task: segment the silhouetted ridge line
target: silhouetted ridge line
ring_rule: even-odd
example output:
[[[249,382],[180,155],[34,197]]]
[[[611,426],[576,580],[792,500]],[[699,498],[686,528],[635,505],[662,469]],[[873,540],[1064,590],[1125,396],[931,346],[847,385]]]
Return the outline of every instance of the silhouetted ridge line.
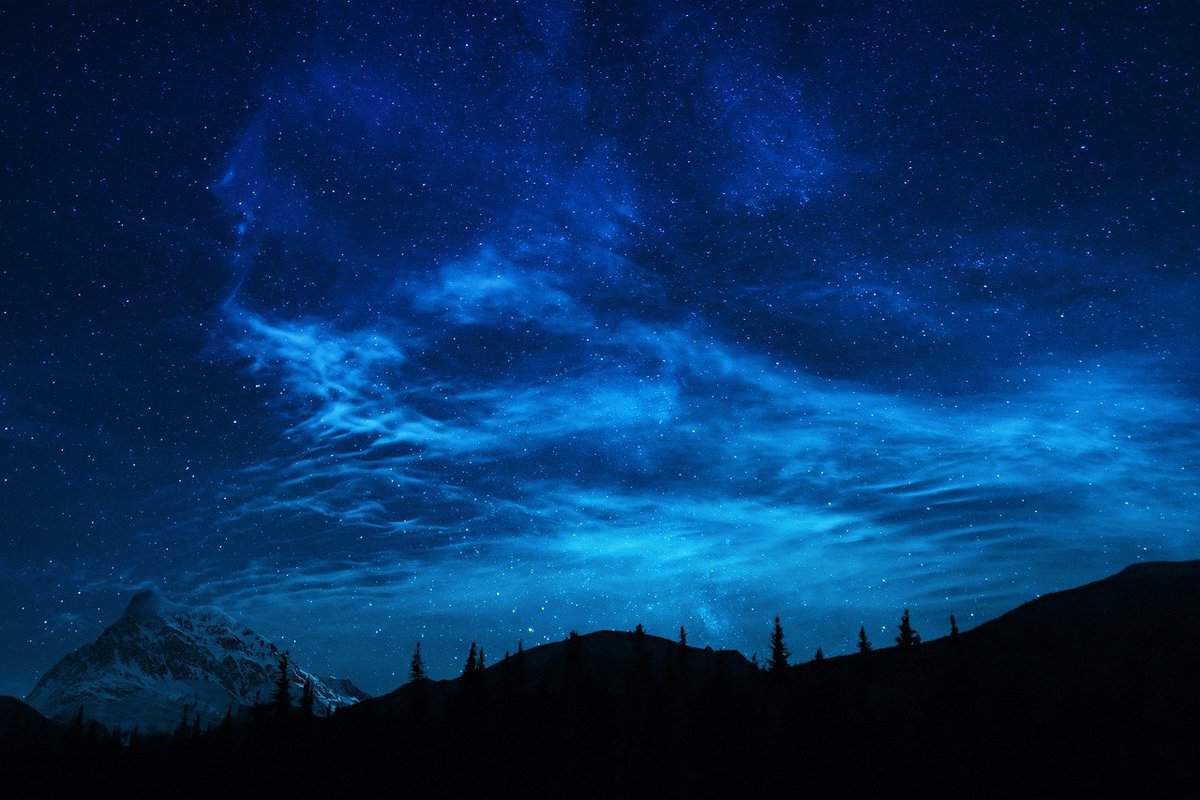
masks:
[[[81,714],[64,726],[44,720],[17,701],[0,702],[0,731],[9,717],[34,732],[0,752],[11,786],[34,787],[39,797],[86,793],[209,797],[220,794],[308,797],[375,796],[399,785],[416,797],[722,797],[767,795],[784,786],[823,794],[956,796],[1107,795],[1114,786],[1136,783],[1139,795],[1185,796],[1200,778],[1200,700],[1195,689],[1200,667],[1200,562],[1140,566],[1088,585],[1043,596],[970,631],[921,642],[904,613],[896,626],[897,647],[871,649],[865,638],[862,653],[789,665],[781,620],[771,629],[772,671],[761,670],[739,653],[687,646],[685,631],[676,642],[636,628],[580,634],[486,662],[476,646],[475,668],[452,680],[428,680],[418,647],[409,663],[410,682],[386,695],[341,709],[327,720],[291,700],[293,685],[280,681],[289,699],[207,725],[185,708],[174,734],[153,736],[108,731]],[[289,673],[283,653],[275,677]]]

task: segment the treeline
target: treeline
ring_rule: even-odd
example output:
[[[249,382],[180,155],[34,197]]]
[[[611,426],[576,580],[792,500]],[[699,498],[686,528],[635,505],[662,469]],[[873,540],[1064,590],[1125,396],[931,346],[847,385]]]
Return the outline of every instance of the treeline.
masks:
[[[392,795],[422,797],[741,797],[779,793],[1023,795],[1076,793],[1136,774],[1149,781],[1194,779],[1198,740],[1173,725],[1200,710],[1190,689],[1194,679],[1163,650],[1139,666],[1104,656],[1105,643],[1089,644],[1064,632],[1062,646],[1021,647],[1019,640],[960,634],[952,618],[949,636],[923,643],[905,611],[895,629],[895,647],[874,649],[864,627],[859,629],[857,655],[793,664],[781,620],[774,620],[761,667],[731,653],[689,647],[685,629],[670,640],[650,635],[639,625],[629,632],[571,633],[565,641],[528,650],[521,645],[492,662],[477,643],[469,648],[461,677],[451,681],[430,680],[419,643],[410,654],[407,685],[386,696],[324,716],[313,709],[311,688],[291,685],[284,653],[273,697],[244,714],[230,710],[218,724],[203,724],[185,709],[175,732],[158,736],[104,731],[80,715],[60,740],[7,771],[11,783],[40,795],[344,797]]]

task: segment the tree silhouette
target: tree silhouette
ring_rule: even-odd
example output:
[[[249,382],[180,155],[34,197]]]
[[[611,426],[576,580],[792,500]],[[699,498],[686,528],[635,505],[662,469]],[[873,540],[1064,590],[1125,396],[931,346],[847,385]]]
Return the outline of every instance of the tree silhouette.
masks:
[[[421,650],[421,642],[416,641],[410,662],[410,683],[413,687],[412,694],[412,715],[416,722],[423,723],[428,713],[428,698],[427,675],[424,665]]]
[[[814,660],[816,663],[820,663],[824,661],[824,656],[822,648],[818,647],[816,651],[814,656]]]
[[[80,705],[72,723],[71,729],[81,737],[85,725],[85,719],[84,706]],[[187,707],[185,705],[184,710],[186,720]]]
[[[958,626],[957,625],[955,616],[952,612],[949,617],[950,631],[950,636],[951,640],[956,640],[959,634]]]
[[[470,645],[469,651],[463,672],[463,677],[468,678],[474,676],[478,668],[477,659],[477,645],[473,640]]]
[[[306,676],[303,686],[300,701],[300,707],[305,717],[314,717],[314,705],[315,699],[314,694],[314,690],[311,676]]]
[[[920,642],[920,636],[911,625],[908,609],[904,609],[899,626],[899,633],[896,639],[896,645],[902,649],[910,649],[916,647]]]
[[[286,651],[279,656],[279,674],[277,678],[273,700],[273,704],[277,712],[281,715],[287,714],[291,706],[291,693],[289,679],[289,655]]]
[[[578,673],[582,666],[582,639],[576,630],[572,629],[567,638],[567,644],[565,662],[566,669],[569,674],[573,674]]]
[[[788,665],[789,652],[785,644],[780,617],[776,616],[774,620],[774,625],[771,640],[771,652],[767,664],[768,670],[775,673],[783,672]]]
[[[681,625],[679,632],[679,644],[681,648],[687,648],[687,633],[684,626]]]
[[[485,669],[486,665],[486,659],[484,650],[481,645],[479,651],[478,658],[476,667],[477,671],[481,672]]]
[[[175,731],[175,738],[179,740],[185,739],[190,730],[190,724],[189,720],[190,708],[186,703],[183,706],[181,719]]]
[[[427,677],[424,666],[421,651],[421,644],[419,640],[414,647],[410,663],[410,682],[419,682],[425,680]]]
[[[513,681],[515,686],[519,687],[523,687],[525,680],[525,654],[523,646],[523,640],[518,640],[517,650],[513,660]]]
[[[639,622],[635,627],[633,632],[633,636],[636,640],[640,640],[644,639],[645,635],[645,631],[643,625]]]
[[[858,634],[858,653],[865,655],[871,652],[873,648],[871,643],[868,638],[865,630],[865,626],[860,626],[860,630]]]

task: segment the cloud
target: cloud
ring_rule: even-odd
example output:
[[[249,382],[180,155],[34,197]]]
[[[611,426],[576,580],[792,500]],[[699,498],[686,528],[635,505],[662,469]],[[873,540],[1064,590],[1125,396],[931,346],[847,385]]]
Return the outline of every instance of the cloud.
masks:
[[[414,291],[413,304],[418,311],[443,315],[458,325],[486,325],[497,326],[532,321],[548,329],[569,331],[588,327],[591,323],[589,313],[577,305],[569,293],[563,289],[564,279],[558,274],[548,270],[524,269],[503,257],[492,247],[483,248],[471,262],[452,262],[441,267],[432,281]]]
[[[862,191],[822,97],[798,74],[746,45],[747,31],[711,38],[705,15],[670,15],[629,33],[657,55],[635,63],[663,93],[632,90],[586,59],[586,8],[548,14],[522,9],[477,32],[469,52],[414,11],[390,30],[386,47],[363,41],[359,60],[321,51],[293,78],[269,89],[213,189],[232,217],[231,267],[239,278],[215,337],[237,363],[270,389],[267,424],[279,425],[276,444],[222,483],[219,526],[249,567],[196,568],[195,590],[264,615],[284,596],[376,629],[399,624],[554,637],[575,626],[623,625],[643,616],[671,629],[682,620],[749,650],[753,625],[781,608],[836,616],[914,602],[987,613],[1061,580],[1055,563],[1084,578],[1146,553],[1173,554],[1189,536],[1196,495],[1196,402],[1146,359],[1113,347],[1081,349],[1047,306],[1069,310],[1054,269],[1097,274],[1061,247],[1018,252],[1001,235],[898,229],[878,242],[844,222],[850,194]]]

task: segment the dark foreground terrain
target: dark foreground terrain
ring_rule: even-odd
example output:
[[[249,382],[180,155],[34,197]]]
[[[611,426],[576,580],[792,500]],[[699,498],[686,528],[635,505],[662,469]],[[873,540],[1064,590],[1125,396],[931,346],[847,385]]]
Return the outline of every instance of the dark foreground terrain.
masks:
[[[160,796],[435,797],[551,797],[943,796],[1191,795],[1200,776],[1200,562],[1140,564],[1097,583],[1040,598],[969,632],[905,648],[894,647],[765,672],[733,652],[695,649],[642,633],[598,632],[535,648],[454,681],[417,681],[324,719],[268,706],[204,732],[188,727],[165,737],[117,736],[85,721],[57,725],[11,697],[0,700],[0,795],[12,797]]]

